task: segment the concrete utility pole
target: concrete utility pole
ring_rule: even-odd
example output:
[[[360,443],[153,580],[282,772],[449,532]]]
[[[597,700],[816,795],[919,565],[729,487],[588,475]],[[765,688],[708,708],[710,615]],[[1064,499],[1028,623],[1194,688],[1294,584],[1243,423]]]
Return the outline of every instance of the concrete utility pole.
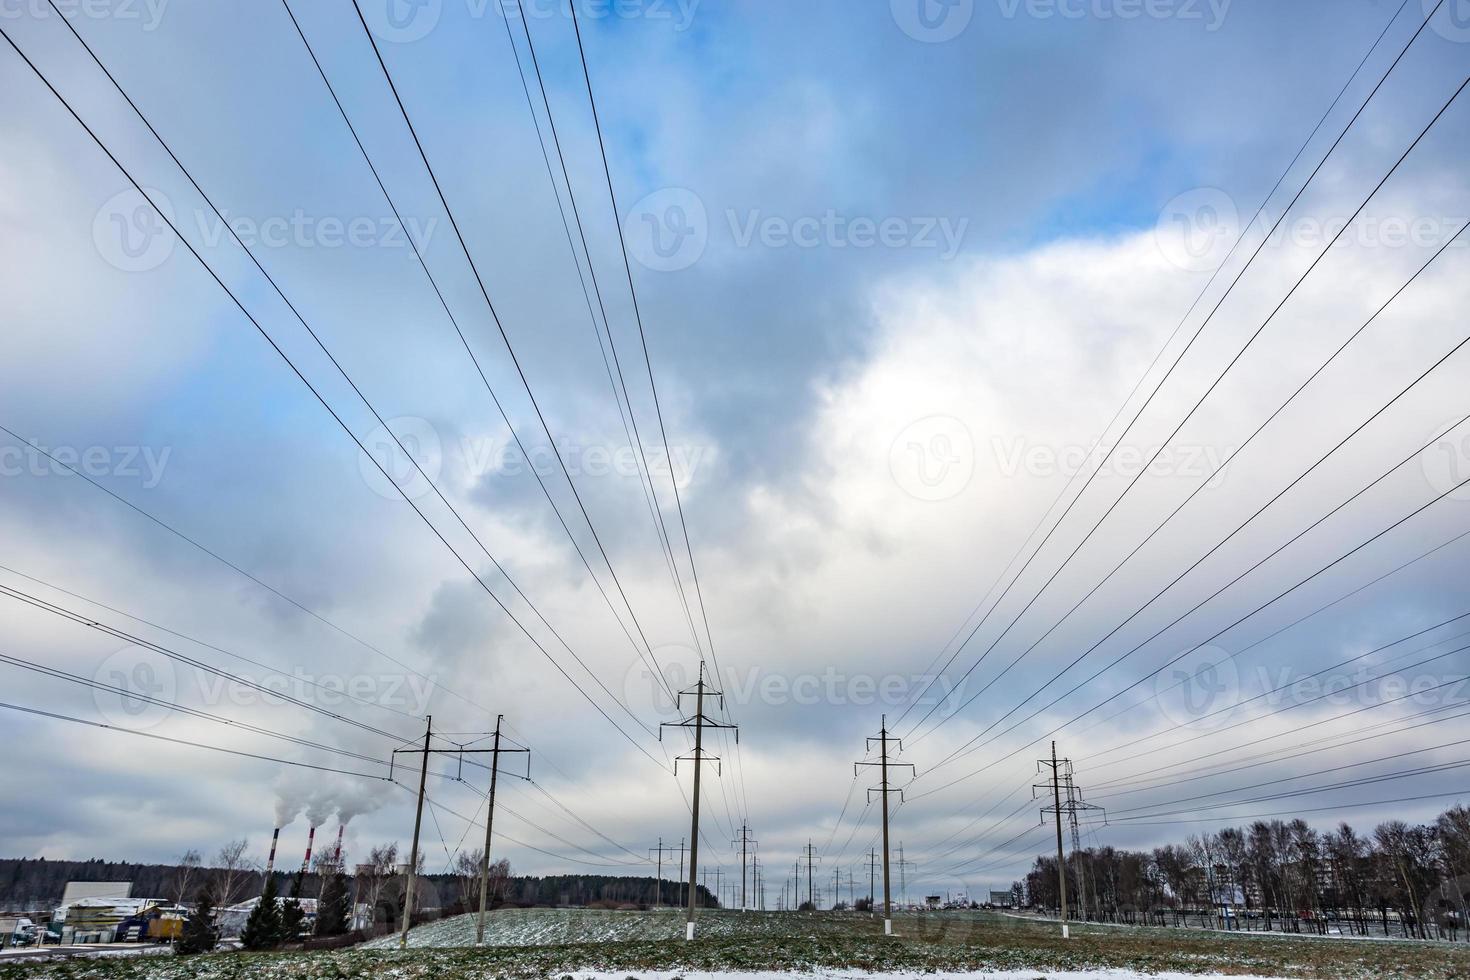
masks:
[[[869,890],[868,895],[870,916],[876,915],[875,890],[877,859],[877,854],[876,849],[870,849],[869,861],[868,863],[870,874]]]
[[[1071,760],[1058,758],[1056,744],[1053,740],[1050,759],[1038,760],[1038,774],[1045,768],[1050,770],[1049,782],[1034,785],[1033,794],[1050,788],[1053,802],[1051,807],[1043,807],[1041,811],[1044,824],[1046,814],[1052,814],[1056,822],[1057,858],[1059,882],[1060,914],[1063,939],[1070,937],[1067,902],[1066,864],[1063,846],[1062,827],[1064,816],[1072,825],[1074,854],[1080,851],[1080,839],[1077,828],[1077,812],[1082,811],[1096,811],[1105,813],[1103,808],[1082,802],[1079,790],[1073,781],[1074,772]],[[1061,787],[1064,783],[1067,787],[1067,800],[1063,803]],[[1079,882],[1082,869],[1079,863]],[[1083,919],[1086,915],[1084,906]]]
[[[1057,757],[1055,740],[1053,741],[1050,765],[1052,774],[1051,778],[1056,820],[1056,834],[1059,881],[1060,913],[1063,938],[1069,938],[1066,880],[1066,873],[1061,824],[1061,809],[1059,785],[1060,764]]]
[[[890,833],[889,795],[898,792],[902,801],[902,790],[890,787],[889,768],[915,768],[910,764],[889,762],[889,742],[897,743],[901,752],[901,740],[889,738],[886,728],[886,714],[881,721],[880,735],[866,739],[866,746],[870,752],[872,742],[878,741],[880,749],[880,760],[876,762],[855,762],[855,775],[861,766],[880,766],[880,788],[868,790],[870,800],[872,792],[879,792],[882,800],[883,880],[884,886],[884,923],[885,935],[892,935],[891,907]]]
[[[678,853],[680,857],[680,871],[679,880],[682,880],[682,867],[684,846],[682,840],[678,847],[664,846],[660,836],[657,847],[649,849],[649,852],[657,854],[657,890],[655,905],[664,904],[664,898],[663,881],[661,869],[662,863],[662,854],[667,853]]]
[[[738,846],[741,854],[741,873],[740,902],[742,911],[748,910],[747,894],[746,890],[747,858],[749,846],[759,843],[750,837],[749,826],[742,822],[739,836],[732,842],[732,846]]]
[[[480,880],[480,898],[476,929],[476,945],[484,945],[486,920],[489,898],[490,858],[497,783],[497,777],[500,770],[499,761],[502,752],[528,754],[528,770],[525,778],[529,781],[529,749],[521,747],[502,749],[501,725],[504,715],[497,715],[496,726],[493,735],[493,746],[491,750],[491,767],[489,794],[487,802],[487,810],[485,843],[481,859]]]
[[[659,733],[661,741],[663,727],[693,728],[696,734],[692,757],[676,757],[675,770],[680,759],[693,762],[693,796],[691,808],[690,871],[688,906],[686,922],[686,942],[694,939],[697,896],[695,877],[699,836],[700,789],[702,764],[707,758],[701,746],[705,727],[734,729],[737,745],[740,733],[737,725],[714,721],[704,714],[704,701],[706,696],[717,697],[723,705],[723,693],[707,689],[705,681],[705,663],[700,661],[697,684],[694,689],[679,692],[678,698],[681,704],[684,696],[692,695],[696,698],[694,715],[675,723],[660,723]],[[718,773],[718,759],[714,758]]]
[[[494,733],[469,733],[481,738],[494,736],[494,746],[489,749],[470,749],[465,747],[467,743],[455,743],[453,748],[432,748],[432,719],[428,719],[423,748],[402,747],[394,750],[391,756],[392,761],[401,753],[421,755],[420,784],[413,842],[408,873],[403,927],[400,939],[400,948],[405,948],[414,899],[423,805],[425,801],[425,786],[429,756],[434,754],[458,756],[459,770],[462,775],[465,755],[490,754],[492,758],[486,827],[485,849],[482,855],[480,873],[481,882],[479,915],[477,925],[477,944],[483,945],[486,909],[488,902],[489,859],[499,758],[502,753],[525,753],[529,757],[529,749],[524,747],[502,748],[500,727],[504,715],[498,715]],[[526,775],[508,774],[529,781],[529,761]],[[390,762],[390,780],[392,777],[392,762]]]
[[[400,949],[405,949],[412,916],[423,807],[425,797],[427,770],[432,734],[432,716],[426,716],[426,730],[422,752],[420,779],[417,797],[416,815],[406,885],[402,929],[400,937]]]
[[[808,900],[814,912],[817,907],[816,897],[813,884],[813,868],[815,864],[820,862],[821,858],[815,856],[813,844],[809,838],[809,843],[804,849],[804,856],[807,869],[808,889]],[[798,875],[800,866],[798,861]]]
[[[1057,820],[1057,888],[1061,898],[1061,937],[1068,940],[1072,933],[1067,927],[1067,859],[1061,850],[1061,821],[1065,818],[1072,823],[1072,852],[1079,852],[1078,811],[1100,811],[1108,821],[1103,808],[1082,802],[1082,793],[1072,781],[1072,760],[1057,757],[1057,742],[1051,744],[1051,757],[1036,761],[1036,772],[1050,767],[1051,779],[1032,787],[1032,799],[1037,791],[1051,789],[1051,806],[1041,808],[1041,819],[1044,824],[1049,813]],[[1061,786],[1067,785],[1067,802],[1061,801]],[[1082,918],[1086,922],[1086,907],[1082,908]],[[1083,867],[1078,864],[1079,883]]]
[[[679,876],[677,880],[681,887],[685,879],[683,874],[684,858],[687,848],[682,837],[678,848],[679,858]]]

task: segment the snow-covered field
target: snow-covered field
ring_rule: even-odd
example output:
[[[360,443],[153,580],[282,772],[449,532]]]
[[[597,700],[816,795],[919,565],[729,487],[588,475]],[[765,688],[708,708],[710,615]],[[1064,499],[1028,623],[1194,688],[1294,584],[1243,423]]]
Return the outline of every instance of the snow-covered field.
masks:
[[[488,917],[487,945],[474,946],[475,916],[460,916],[413,929],[411,949],[398,950],[396,935],[345,950],[215,954],[201,957],[136,957],[34,964],[0,962],[0,980],[499,980],[947,980],[1222,980],[1227,977],[1269,980],[1441,980],[1470,977],[1470,945],[1393,942],[1350,942],[1279,936],[1272,942],[1188,929],[1075,927],[1070,941],[1061,939],[1055,924],[979,912],[896,915],[893,936],[885,936],[880,921],[858,913],[745,913],[722,910],[701,911],[696,942],[684,942],[681,913],[567,909],[499,910]]]
[[[682,910],[631,911],[627,910],[543,909],[502,909],[487,915],[487,942],[499,946],[515,946],[683,939],[685,918]],[[784,935],[792,933],[795,917],[781,913],[705,911],[698,917],[697,934],[701,937]],[[410,931],[409,942],[412,947],[454,947],[475,945],[476,915],[463,915],[430,923]],[[398,936],[385,936],[366,944],[371,948],[397,948]],[[819,918],[806,928],[827,931],[834,927]]]
[[[1040,973],[1036,970],[917,973],[901,972],[881,973],[850,969],[784,973],[769,971],[745,972],[641,971],[636,980],[914,980],[921,977],[925,980],[1283,980],[1242,975],[1166,973],[1152,974],[1129,970],[1110,969],[1091,971],[1047,971]],[[628,980],[627,974],[580,971],[573,980]]]

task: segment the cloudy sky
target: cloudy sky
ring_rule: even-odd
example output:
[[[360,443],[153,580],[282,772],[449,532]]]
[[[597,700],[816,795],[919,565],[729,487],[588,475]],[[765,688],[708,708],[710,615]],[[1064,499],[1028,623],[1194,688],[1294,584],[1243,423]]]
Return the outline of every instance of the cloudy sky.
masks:
[[[776,3],[652,0],[524,5],[524,18],[476,0],[358,0],[454,219],[443,206],[351,0],[292,0],[276,0],[234,5],[175,0],[0,4],[0,274],[5,344],[0,387],[0,571],[7,778],[27,789],[0,800],[0,854],[162,860],[245,836],[260,859],[278,821],[289,852],[347,818],[348,858],[412,831],[412,756],[383,762],[425,725],[480,748],[498,713],[530,755],[533,784],[503,780],[497,845],[519,871],[648,870],[647,848],[689,837],[687,740],[664,688],[690,687],[704,655],[741,739],[712,738],[699,864],[732,868],[731,836],[749,820],[772,895],[809,839],[826,873],[858,866],[877,831],[876,770],[852,770],[885,717],[917,774],[893,816],[911,891],[1007,886],[1047,844],[1029,788],[1052,738],[1108,821],[1083,830],[1088,843],[1146,847],[1265,813],[1302,812],[1318,823],[1431,817],[1470,787],[1455,740],[1470,646],[1470,491],[1470,363],[1464,340],[1467,102],[1470,26],[1421,0],[949,0]],[[486,772],[448,754],[435,757],[424,846],[431,868],[474,839]],[[611,204],[573,27],[580,26],[618,209]],[[194,187],[82,45],[84,41],[198,183]]]

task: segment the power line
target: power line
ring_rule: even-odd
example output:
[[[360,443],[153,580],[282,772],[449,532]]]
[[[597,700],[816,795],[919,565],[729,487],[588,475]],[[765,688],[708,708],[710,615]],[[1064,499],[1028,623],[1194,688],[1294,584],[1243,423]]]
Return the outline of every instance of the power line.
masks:
[[[1092,480],[1102,471],[1113,452],[1138,420],[1203,331],[1234,290],[1286,217],[1295,206],[1322,168],[1331,157],[1368,105],[1428,24],[1434,12],[1431,11],[1375,86],[1316,166],[1267,232],[1230,284],[1215,304],[1182,350],[1120,436],[1118,442],[1109,448],[1096,470],[1091,474],[1076,498],[1072,502],[1033,554],[1032,558],[1039,554],[1052,534],[1065,520],[1072,507],[1085,493]],[[1056,578],[1071,559],[1086,543],[1148,469],[1152,462],[1183,426],[1229,371],[1240,359],[1285,303],[1315,267],[1331,250],[1331,243],[1316,258],[1283,299],[1261,325],[1250,337],[1207,390],[1152,455],[1148,465],[1141,467],[1121,493],[1094,524],[1031,599],[1012,620],[1006,628],[991,644],[976,662],[962,675],[961,680],[968,676],[1031,607]],[[1445,105],[1383,179],[1379,183],[1334,237],[1331,242],[1335,243],[1341,235],[1397,168],[1444,112],[1459,94],[1459,90]],[[911,735],[943,703],[949,692],[944,695],[911,730]],[[1014,584],[1027,569],[1024,565],[1010,585]],[[1445,1],[1438,0],[1435,10]]]
[[[933,767],[930,771],[968,753],[978,740],[1056,681],[1125,625],[1218,550],[1227,541],[1282,497],[1446,360],[1470,342],[1469,334],[1448,352],[1294,480],[1269,500],[1205,555],[1189,566],[1145,604],[1011,709]],[[1415,450],[1287,541],[1260,559],[1217,590],[1081,683],[1086,684],[1136,652],[1230,588],[1371,490],[1436,442],[1438,437]],[[1040,709],[1044,711],[1082,686],[1078,685]],[[1168,666],[1199,647],[1195,646],[1164,666]],[[1455,422],[1455,428],[1470,419],[1470,414]],[[1039,710],[1021,722],[1035,717]],[[1207,643],[1222,634],[1216,633]]]
[[[1295,734],[1314,727],[1415,698],[1431,692],[1462,684],[1467,680],[1467,676],[1460,676],[1421,691],[1414,692],[1358,708],[1304,725],[1286,732],[1269,735],[1209,753],[1181,762],[1153,768],[1154,773],[1167,772],[1193,762],[1197,762],[1291,734]],[[1298,707],[1311,702],[1302,702],[1290,707]],[[1470,645],[1453,652],[1464,652]],[[1099,785],[1107,786],[1112,784],[1105,783]]]
[[[1156,809],[1161,806],[1171,806],[1284,783],[1405,758],[1415,755],[1470,744],[1470,739],[1461,739],[1379,757],[1373,759],[1332,767],[1307,773],[1303,773],[1183,798],[1175,798],[1165,802],[1112,810],[1113,815],[1118,816]],[[1099,799],[1133,795],[1148,790],[1131,790],[1094,797]],[[1237,802],[1257,802],[1251,800]]]
[[[5,565],[0,564],[0,570],[68,596],[124,617],[133,621],[264,670],[285,673],[281,668],[262,662],[162,625],[156,622],[131,613]],[[405,717],[417,719],[417,715],[389,705],[359,697],[340,687],[334,687],[303,677],[301,683],[321,690],[334,696],[339,696],[365,706],[377,708]]]
[[[536,467],[517,430],[510,420],[493,388],[489,382],[482,365],[470,346],[439,285],[429,268],[419,246],[407,232],[407,228],[397,207],[357,133],[305,34],[286,0],[281,0],[287,13],[332,99],[379,188],[400,226],[405,228],[405,235],[420,267],[424,273],[446,315],[497,411],[527,463],[530,471],[556,515],[563,529],[609,609],[640,658],[644,656],[625,625],[575,537]],[[543,621],[562,645],[570,651],[570,647],[557,631],[541,617]],[[395,441],[407,456],[407,451],[394,435]]]
[[[382,760],[350,750],[294,736],[177,703],[173,701],[115,685],[30,661],[0,653],[0,662],[49,677],[67,681],[96,690],[115,694],[127,700],[139,701],[189,716],[277,739],[301,746],[341,755],[378,765]]]
[[[626,594],[563,458],[508,335],[489,295],[488,290],[433,168],[372,32],[367,23],[357,0],[353,0],[354,9],[408,130],[477,284],[539,422],[553,449],[553,453],[601,554],[617,589],[641,638],[655,673],[668,690],[668,682]]]
[[[574,687],[635,747],[661,768],[666,768],[616,722],[566,671],[474,570],[375,458],[352,430],[209,264],[203,258],[188,239],[181,235],[169,216],[155,208],[158,215],[232,301],[363,453],[395,488],[426,525],[519,629]],[[124,175],[140,195],[151,204],[151,199],[132,175],[2,27],[0,34],[105,154]]]
[[[1365,583],[1318,607],[1311,612],[1289,622],[1236,651],[1236,657],[1269,641],[1343,602],[1378,584],[1386,579],[1456,543],[1470,535],[1469,529],[1394,567]],[[1131,711],[1183,685],[1185,681],[1181,680],[1109,715],[1102,718],[1076,734],[1083,735],[1127,712]]]
[[[1197,812],[1201,809],[1214,809],[1287,799],[1323,792],[1355,788],[1424,775],[1462,769],[1470,765],[1470,759],[1451,762],[1409,770],[1350,780],[1236,801],[1211,804],[1203,808],[1191,808],[1151,813],[1143,813],[1136,817],[1119,817],[1116,822],[1121,824],[1138,820]],[[1154,805],[1169,806],[1174,801]],[[1153,809],[1153,806],[1136,809]]]
[[[1347,734],[1359,736],[1345,739],[1342,733],[1327,736],[1296,745],[1273,749],[1232,760],[1214,763],[1165,776],[1123,777],[1094,784],[1098,789],[1162,782],[1172,786],[1293,760],[1451,721],[1470,716],[1470,710],[1440,718],[1398,728],[1391,728],[1396,724],[1440,713],[1453,708],[1466,708],[1470,703],[1461,701],[1442,705],[1359,729]],[[1232,751],[1258,744],[1337,720],[1342,716],[1336,716],[1278,735],[1268,736],[1240,746],[1233,746]],[[1392,729],[1372,735],[1359,734],[1386,728]],[[1156,789],[1160,786],[1149,786],[1143,788]]]
[[[400,735],[360,721],[344,714],[296,697],[288,693],[271,688],[155,642],[108,625],[100,621],[46,600],[6,585],[0,585],[0,595],[132,644],[154,651],[162,656],[231,682],[357,728],[367,732],[397,741],[402,739]]]
[[[357,396],[369,410],[378,423],[410,461],[416,470],[434,492],[436,496],[455,518],[460,525],[490,561],[516,592],[568,652],[593,678],[614,701],[619,701],[593,673],[590,669],[577,655],[538,609],[525,594],[520,587],[489,550],[478,535],[439,489],[436,482],[426,473],[416,459],[408,451],[396,434],[391,432],[386,421],[367,397],[357,384],[345,370],[312,327],[308,324],[294,304],[288,299],[276,281],[264,267],[249,247],[244,242],[209,196],[198,183],[173,150],[130,96],[122,87],[116,78],[68,20],[61,18],[74,38],[81,44],[93,61],[108,79],[168,155],[208,205],[234,240],[246,253],[255,267],[269,283],[276,293],[287,306],[298,321],[311,337],[318,347],[347,382]],[[395,217],[405,230],[405,237],[409,238],[412,244],[412,237],[407,234],[407,227],[403,222],[394,203],[389,199],[389,204],[393,211]],[[426,273],[428,273],[427,266],[424,262],[416,244],[413,244],[413,249]],[[459,332],[458,325],[450,314],[450,319],[463,342],[464,340],[463,334]],[[509,421],[502,410],[501,415],[509,427]],[[491,395],[498,409],[499,403],[496,399],[492,390]],[[47,0],[54,10],[56,10],[54,0]],[[378,184],[386,196],[386,189],[382,187],[381,179]],[[375,178],[377,178],[377,172],[374,167],[373,172]],[[643,724],[634,715],[634,721]],[[448,307],[445,303],[444,309],[448,314]],[[643,726],[646,731],[651,731],[647,726]],[[291,18],[294,25],[295,22],[294,14]],[[438,291],[437,283],[435,284],[436,294]],[[631,710],[623,707],[632,715]],[[396,487],[397,483],[390,478]],[[290,12],[288,5],[287,10],[289,16]],[[483,381],[484,376],[482,371],[481,376]],[[339,101],[338,108],[342,109]],[[57,9],[58,17],[61,13]],[[354,130],[354,139],[356,139],[356,134]],[[477,360],[475,367],[479,367]],[[332,94],[335,102],[335,93]],[[488,381],[485,382],[488,390]],[[468,345],[466,341],[466,348],[468,351]],[[443,298],[440,293],[441,303]],[[315,62],[314,52],[312,56]],[[361,149],[360,140],[358,144]],[[362,448],[360,442],[358,447]],[[303,42],[305,39],[302,33]],[[300,29],[298,24],[298,34]],[[529,463],[529,454],[527,458]],[[512,434],[514,430],[512,426]]]
[[[1203,562],[1211,557],[1266,509],[1276,502],[1412,389],[1465,343],[1470,341],[1467,337],[1339,442],[1326,454],[1273,497],[1259,510],[1213,547],[1136,611],[1074,660],[1062,673],[1074,666],[1148,607]],[[1448,239],[1355,331],[1254,430],[1249,437],[1232,451],[1211,476],[1218,475],[1304,390],[1405,291],[1470,227],[1468,220]],[[1203,480],[1120,561],[1029,646],[957,709],[955,715],[979,698],[1042,643],[1129,562],[1193,500],[1210,484],[1211,480]]]
[[[1054,729],[973,772],[958,778],[934,790],[929,790],[919,796],[927,796],[981,773],[1055,733],[1073,722],[1105,705],[1178,661],[1203,644],[1211,642],[1219,636],[1267,608],[1297,589],[1321,575],[1423,512],[1458,489],[1470,483],[1469,476],[1378,532],[1277,595],[1220,630],[1211,637],[1185,651],[1153,671]],[[1043,708],[995,737],[1000,737],[1047,709]],[[1067,697],[1089,681],[1085,681],[1056,700]]]
[[[1469,617],[1470,612],[1466,612],[1380,646],[1348,659],[1332,664],[1289,684],[1284,684],[1207,713],[1187,723],[1180,723],[1107,749],[1100,750],[1082,758],[1088,760],[1100,758],[1185,727],[1191,727],[1223,713],[1230,712],[1253,702],[1290,688],[1301,681],[1310,680],[1368,658],[1393,647]],[[1462,633],[1452,637],[1442,638],[1420,649],[1425,649],[1466,636],[1470,633]]]
[[[512,52],[559,212],[566,240],[572,256],[619,416],[631,449],[635,448],[642,491],[681,606],[698,654],[703,657],[703,645],[698,636],[653,485],[652,476],[610,323],[561,143],[530,30],[522,9],[517,7],[563,179],[592,284],[592,295],[588,292],[557,183],[551,167],[550,157],[532,99],[522,60],[511,29],[509,16],[503,17],[508,44]],[[608,341],[604,346],[592,305],[592,296],[596,299]],[[627,408],[626,417],[618,397],[619,385]],[[612,377],[615,366],[618,380]],[[609,350],[613,356],[610,364],[608,358]]]
[[[669,480],[674,497],[689,564],[712,662],[717,676],[723,676],[710,627],[706,602],[703,596],[680,492],[673,472],[672,455],[650,355],[646,333],[632,273],[625,239],[621,231],[621,220],[598,110],[574,0],[569,5],[585,85],[590,106],[613,218],[638,332],[644,361],[654,402],[659,432],[669,466]],[[744,797],[743,766],[737,741],[735,751],[740,792]],[[749,819],[748,797],[744,804],[742,818]],[[727,717],[734,721],[733,713],[727,712]]]
[[[1226,255],[1216,267],[1199,293],[1156,353],[1092,445],[1083,461],[1084,465],[1101,444],[1149,375],[1172,343],[1242,243],[1246,233],[1263,214],[1265,208],[1358,76],[1402,12],[1408,4],[1408,0],[1403,0],[1311,131],[1261,202],[1252,218],[1242,226]],[[975,607],[947,641],[925,671],[927,676],[943,652],[959,635],[970,620],[978,613],[995,589],[1030,543],[1076,480],[1083,469],[1080,465],[1070,477],[991,586],[986,595]],[[932,685],[960,652],[957,647],[938,675],[934,675],[904,710],[896,724],[901,724],[908,714],[922,699]],[[999,598],[974,629],[978,630],[999,602]],[[1167,379],[1167,373],[1160,383]]]
[[[11,710],[46,718],[129,734],[171,744],[217,752],[234,756],[323,772],[340,774],[375,780],[388,781],[386,776],[309,763],[203,743],[193,739],[176,738],[152,732],[67,715],[33,707],[10,703],[0,702],[0,708]]]
[[[324,617],[312,609],[280,591],[229,559],[102,484],[81,470],[67,463],[45,449],[28,441],[4,424],[0,424],[0,430],[24,445],[29,445],[53,462],[177,538],[336,632],[420,678],[438,686],[435,679],[399,660]],[[445,687],[446,692],[475,707],[488,710]]]

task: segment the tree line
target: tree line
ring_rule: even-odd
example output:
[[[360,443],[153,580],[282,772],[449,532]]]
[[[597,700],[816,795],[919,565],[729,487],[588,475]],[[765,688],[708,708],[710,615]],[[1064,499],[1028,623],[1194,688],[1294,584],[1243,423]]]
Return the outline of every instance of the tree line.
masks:
[[[267,889],[267,877],[260,862],[249,855],[246,840],[226,842],[206,860],[198,850],[187,850],[172,864],[99,860],[0,859],[0,910],[45,911],[59,904],[68,881],[131,881],[133,896],[163,899],[192,907],[204,892],[215,909],[224,909],[260,895]],[[491,862],[490,906],[568,906],[684,904],[688,885],[666,879],[661,886],[651,877],[574,874],[546,876],[513,876],[507,860]],[[396,841],[372,846],[356,864],[338,863],[330,849],[317,853],[308,871],[275,869],[268,886],[278,895],[321,898],[340,874],[351,884],[353,900],[375,910],[375,917],[394,918],[403,890],[403,855]],[[419,908],[436,907],[448,913],[478,910],[480,850],[459,852],[453,865],[443,873],[428,872],[423,854],[419,861]],[[713,895],[700,885],[696,898],[703,907],[717,905]]]
[[[1183,844],[1169,844],[1146,852],[1100,847],[1075,852],[1066,858],[1068,901],[1072,917],[1118,923],[1236,928],[1456,940],[1464,932],[1470,905],[1470,809],[1457,805],[1428,824],[1416,825],[1397,820],[1382,823],[1365,836],[1346,823],[1324,833],[1299,820],[1259,820],[1246,827],[1190,836]],[[1025,879],[1011,888],[1017,902],[1053,910],[1059,906],[1059,880],[1056,856],[1040,856]]]

